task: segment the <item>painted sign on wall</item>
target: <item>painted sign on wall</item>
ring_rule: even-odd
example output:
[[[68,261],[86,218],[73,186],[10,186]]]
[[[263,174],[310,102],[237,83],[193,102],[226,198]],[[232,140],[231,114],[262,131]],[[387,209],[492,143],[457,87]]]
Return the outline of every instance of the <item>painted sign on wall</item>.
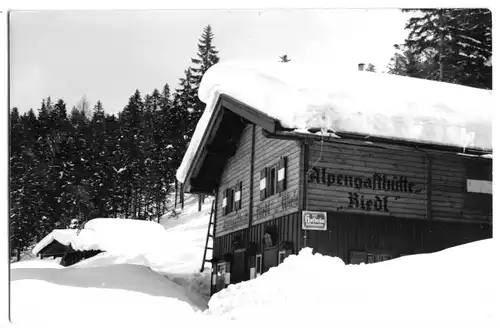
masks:
[[[321,184],[331,187],[346,187],[354,189],[355,191],[346,193],[346,207],[352,209],[360,209],[368,211],[372,210],[386,212],[390,212],[390,200],[398,200],[401,196],[391,196],[390,193],[421,194],[425,188],[420,187],[406,176],[402,175],[391,175],[374,172],[370,177],[345,174],[339,174],[331,172],[326,168],[316,167],[311,170],[307,182]],[[361,191],[368,190],[387,193],[387,195],[375,195],[365,196]]]
[[[247,210],[242,210],[237,212],[236,212],[233,218],[224,220],[222,223],[222,229],[227,230],[231,230],[239,227],[243,227],[246,225],[248,225],[248,221],[249,219]]]
[[[280,214],[285,211],[299,208],[298,207],[299,199],[298,194],[298,190],[294,190],[290,191],[279,193],[279,196],[260,203],[257,205],[256,212],[257,220],[263,219],[271,216],[275,214]]]

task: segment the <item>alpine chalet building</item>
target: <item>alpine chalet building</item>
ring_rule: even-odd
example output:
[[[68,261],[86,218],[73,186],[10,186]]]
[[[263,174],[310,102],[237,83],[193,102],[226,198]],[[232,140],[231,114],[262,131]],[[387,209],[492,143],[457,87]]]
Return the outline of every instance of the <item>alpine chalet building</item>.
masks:
[[[412,254],[427,253],[470,242],[492,237],[492,103],[490,91],[432,81],[360,71],[327,73],[313,68],[281,63],[272,64],[218,63],[204,75],[198,96],[208,104],[176,176],[187,193],[214,195],[213,230],[213,293],[231,284],[255,278],[306,246],[321,254],[338,257],[348,264],[374,263]]]

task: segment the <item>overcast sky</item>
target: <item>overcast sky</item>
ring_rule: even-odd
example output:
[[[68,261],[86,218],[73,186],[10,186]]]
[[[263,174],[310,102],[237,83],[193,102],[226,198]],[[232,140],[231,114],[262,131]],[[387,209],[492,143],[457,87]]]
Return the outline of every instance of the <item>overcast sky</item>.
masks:
[[[191,57],[196,57],[198,41],[205,25],[210,24],[215,35],[214,43],[222,60],[247,59],[278,61],[280,55],[287,54],[292,60],[322,62],[326,65],[348,65],[356,69],[358,62],[373,63],[379,71],[384,71],[394,51],[393,44],[404,42],[407,32],[403,29],[409,15],[394,9],[332,10],[204,11],[179,11],[169,10],[147,11],[90,11],[12,12],[10,30],[10,83],[11,107],[17,106],[22,113],[31,108],[38,109],[43,98],[50,96],[54,101],[61,98],[67,102],[69,110],[85,94],[93,106],[100,99],[107,113],[115,113],[123,109],[135,89],[139,89],[143,95],[168,83],[174,90],[178,85],[178,80],[189,65]]]

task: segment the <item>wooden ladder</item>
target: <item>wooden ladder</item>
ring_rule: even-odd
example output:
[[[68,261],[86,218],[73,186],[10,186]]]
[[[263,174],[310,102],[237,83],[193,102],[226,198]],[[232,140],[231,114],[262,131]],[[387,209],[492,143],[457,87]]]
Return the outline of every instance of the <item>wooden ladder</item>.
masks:
[[[213,251],[214,228],[214,224],[213,220],[215,215],[215,200],[214,200],[211,207],[210,218],[207,233],[206,241],[205,245],[203,258],[201,266],[200,272],[203,272],[205,267],[205,263],[207,262],[211,262],[212,260],[206,258],[207,254],[207,249],[208,251],[209,249]],[[208,247],[209,241],[211,237],[212,241],[212,247]]]

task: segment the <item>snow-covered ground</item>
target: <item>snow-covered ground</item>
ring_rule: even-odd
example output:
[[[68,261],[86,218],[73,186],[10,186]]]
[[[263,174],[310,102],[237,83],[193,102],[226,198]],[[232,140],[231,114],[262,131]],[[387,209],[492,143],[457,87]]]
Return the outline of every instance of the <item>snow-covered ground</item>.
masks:
[[[61,237],[65,244],[71,244],[78,249],[92,249],[96,247],[107,251],[69,267],[60,266],[57,259],[34,259],[12,263],[11,268],[11,319],[14,324],[31,324],[42,322],[58,325],[78,317],[78,324],[96,323],[100,326],[104,322],[117,323],[158,324],[176,322],[181,318],[196,320],[207,307],[209,288],[209,270],[201,276],[199,272],[201,266],[211,207],[211,198],[206,199],[201,212],[198,212],[197,198],[187,194],[185,208],[175,217],[163,216],[159,223],[124,220],[97,219],[88,222],[77,238],[68,234],[56,232],[48,237],[46,242],[50,242],[53,237]]]
[[[339,259],[311,253],[310,249],[305,249],[298,255],[288,257],[284,263],[253,280],[230,286],[216,295],[207,303],[209,274],[199,275],[212,199],[205,200],[202,211],[198,213],[196,197],[187,196],[185,209],[175,218],[164,216],[159,223],[165,228],[163,249],[141,249],[134,252],[105,252],[69,267],[63,267],[53,260],[31,260],[14,263],[11,267],[11,319],[15,326],[76,326],[88,327],[92,325],[117,324],[163,327],[173,324],[192,325],[217,325],[230,327],[236,319],[239,325],[247,326],[279,324],[294,326],[301,324],[338,327],[481,327],[498,327],[496,313],[500,307],[495,296],[498,291],[495,281],[498,276],[493,255],[496,246],[493,240],[486,240],[457,247],[433,254],[409,256],[381,263],[365,265],[346,265]]]
[[[488,239],[435,253],[409,256],[375,264],[345,265],[341,259],[317,254],[313,255],[311,249],[303,249],[297,256],[291,255],[279,266],[270,270],[257,279],[231,286],[211,298],[207,315],[243,321],[250,324],[259,324],[264,317],[267,323],[326,323],[333,327],[364,327],[383,322],[384,327],[467,327],[493,327],[493,319],[499,308],[495,297],[498,290],[493,281],[498,278],[495,261],[491,260],[490,254],[494,248],[493,239]]]

